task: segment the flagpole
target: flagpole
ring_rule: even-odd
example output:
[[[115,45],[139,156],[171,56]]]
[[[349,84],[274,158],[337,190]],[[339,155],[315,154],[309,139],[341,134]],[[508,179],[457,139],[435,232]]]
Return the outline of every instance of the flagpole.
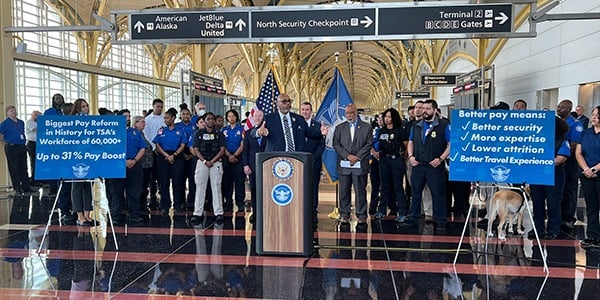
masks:
[[[336,51],[334,54],[335,56],[335,66],[334,77],[337,73],[336,79],[335,77],[336,83],[336,108],[335,115],[336,117],[334,123],[334,125],[338,118],[339,98],[339,79],[340,75],[338,74],[339,70],[338,71],[339,52]],[[329,215],[328,213],[328,217],[332,219],[340,219],[339,204],[340,199],[339,198],[339,180],[335,182],[336,188],[336,205],[333,210]]]

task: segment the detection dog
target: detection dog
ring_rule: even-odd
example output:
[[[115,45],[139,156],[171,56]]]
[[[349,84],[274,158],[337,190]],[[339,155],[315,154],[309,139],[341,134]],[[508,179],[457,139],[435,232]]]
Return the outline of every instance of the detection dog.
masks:
[[[517,230],[517,234],[524,234],[522,227],[523,216],[525,207],[523,203],[523,198],[520,193],[510,190],[500,190],[495,192],[491,200],[491,206],[489,210],[488,223],[488,236],[493,237],[492,225],[497,215],[499,218],[499,223],[497,228],[499,240],[506,240],[504,226],[506,222],[507,218],[509,218],[508,229],[509,234],[513,234],[513,228],[512,224],[514,224],[516,219],[518,225]]]

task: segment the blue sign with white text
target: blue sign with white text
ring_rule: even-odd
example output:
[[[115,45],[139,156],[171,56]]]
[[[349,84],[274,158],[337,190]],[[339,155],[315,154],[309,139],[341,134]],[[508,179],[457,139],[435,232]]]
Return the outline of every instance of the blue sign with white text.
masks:
[[[517,111],[495,110],[453,110],[452,119],[450,166],[450,181],[474,181],[505,183],[554,185],[555,129],[555,111]]]
[[[39,116],[38,121],[35,180],[54,179],[81,180],[100,178],[125,178],[126,161],[126,121],[125,116]]]

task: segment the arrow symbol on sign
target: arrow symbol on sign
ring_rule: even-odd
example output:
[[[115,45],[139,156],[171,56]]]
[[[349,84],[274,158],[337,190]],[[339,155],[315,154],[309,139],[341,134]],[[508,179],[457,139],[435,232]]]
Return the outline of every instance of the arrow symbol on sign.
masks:
[[[136,29],[138,34],[142,32],[141,31],[144,27],[143,23],[142,22],[138,20],[138,22],[134,25],[134,29]]]
[[[502,12],[500,12],[500,16],[495,17],[495,20],[500,21],[499,24],[501,25],[505,23],[508,19],[508,16]]]
[[[369,27],[373,22],[371,18],[368,16],[364,16],[365,19],[360,21],[361,24],[365,24],[364,27],[365,28]]]
[[[238,30],[241,31],[244,29],[242,28],[246,26],[246,24],[241,18],[237,20],[235,24],[235,27],[238,27]]]

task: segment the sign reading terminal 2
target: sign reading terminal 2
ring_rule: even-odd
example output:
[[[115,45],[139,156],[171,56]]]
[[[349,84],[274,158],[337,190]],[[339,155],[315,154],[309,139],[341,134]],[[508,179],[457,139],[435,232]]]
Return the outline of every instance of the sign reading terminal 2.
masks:
[[[294,42],[371,40],[394,39],[427,38],[453,38],[497,36],[509,37],[512,32],[512,4],[482,4],[451,6],[443,6],[431,4],[418,5],[414,3],[383,3],[385,4],[339,5],[284,6],[272,7],[251,7],[227,9],[217,9],[208,11],[156,10],[141,11],[129,14],[129,26],[131,41],[183,42],[194,43],[254,43],[287,41]]]

